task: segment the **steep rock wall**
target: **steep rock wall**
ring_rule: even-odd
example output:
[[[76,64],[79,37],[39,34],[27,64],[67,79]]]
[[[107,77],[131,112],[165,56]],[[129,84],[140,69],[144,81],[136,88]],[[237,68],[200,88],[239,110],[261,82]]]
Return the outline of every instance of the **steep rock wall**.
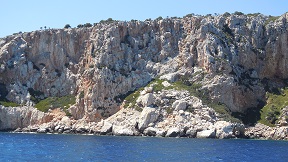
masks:
[[[196,17],[186,17],[182,19],[169,19],[146,21],[117,22],[98,24],[91,28],[65,29],[36,31],[29,33],[23,33],[6,37],[0,40],[0,83],[8,93],[6,99],[22,104],[33,106],[31,99],[32,92],[38,92],[41,98],[52,96],[63,96],[71,94],[76,96],[76,104],[71,107],[70,111],[75,119],[84,118],[89,121],[98,121],[115,113],[120,109],[123,95],[147,84],[151,79],[161,75],[180,71],[184,75],[189,78],[193,78],[194,67],[202,68],[207,74],[202,82],[203,88],[208,90],[208,94],[211,98],[228,106],[231,111],[242,112],[248,108],[257,106],[260,100],[264,100],[265,90],[261,80],[287,79],[287,23],[288,14],[286,13],[274,21],[269,22],[268,17],[263,15],[253,16],[241,15]]]

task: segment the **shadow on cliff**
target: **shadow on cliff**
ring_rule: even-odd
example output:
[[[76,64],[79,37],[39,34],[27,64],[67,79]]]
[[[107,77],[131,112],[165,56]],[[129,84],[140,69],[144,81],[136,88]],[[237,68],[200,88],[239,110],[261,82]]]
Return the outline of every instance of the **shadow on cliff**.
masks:
[[[266,104],[266,102],[259,100],[258,99],[258,103],[257,107],[252,107],[247,109],[244,113],[234,112],[232,113],[232,117],[233,116],[241,120],[243,123],[244,124],[248,126],[255,126],[255,125],[261,118],[261,110]]]

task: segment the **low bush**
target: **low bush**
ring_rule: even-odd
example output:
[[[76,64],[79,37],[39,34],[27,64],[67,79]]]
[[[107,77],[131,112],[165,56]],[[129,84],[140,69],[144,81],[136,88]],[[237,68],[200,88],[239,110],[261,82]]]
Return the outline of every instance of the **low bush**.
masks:
[[[13,102],[7,101],[0,101],[0,105],[7,107],[16,107],[20,105],[18,104]]]
[[[71,105],[75,104],[76,102],[75,96],[69,95],[68,96],[58,97],[49,97],[43,100],[42,100],[35,105],[36,108],[41,111],[46,112],[50,109],[62,108],[66,114],[66,115],[70,115],[69,114],[67,110],[70,106]]]

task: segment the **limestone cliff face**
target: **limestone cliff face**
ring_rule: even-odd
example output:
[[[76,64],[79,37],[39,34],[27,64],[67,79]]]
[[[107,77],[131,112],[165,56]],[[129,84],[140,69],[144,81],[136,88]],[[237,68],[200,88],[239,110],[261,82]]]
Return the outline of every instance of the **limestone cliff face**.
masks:
[[[173,19],[168,18],[163,20],[120,22],[98,24],[90,28],[80,28],[36,31],[28,33],[22,33],[0,39],[0,79],[1,97],[22,105],[33,106],[34,102],[30,99],[35,96],[41,99],[51,96],[63,96],[71,94],[76,96],[76,103],[69,110],[74,118],[97,122],[114,114],[119,110],[123,100],[122,96],[144,86],[154,78],[166,74],[178,74],[194,80],[195,67],[203,69],[206,75],[201,82],[209,97],[228,106],[232,112],[242,112],[251,107],[256,107],[265,96],[265,80],[284,79],[288,78],[288,43],[287,24],[288,14],[286,13],[274,21],[269,21],[269,17],[261,15],[254,16],[242,15],[194,17],[186,17],[182,19]]]
[[[29,125],[40,124],[48,122],[52,120],[52,116],[46,115],[43,112],[39,111],[32,107],[26,107],[28,106],[20,107],[5,107],[0,105],[0,130],[14,130],[20,127],[21,128],[29,126]]]

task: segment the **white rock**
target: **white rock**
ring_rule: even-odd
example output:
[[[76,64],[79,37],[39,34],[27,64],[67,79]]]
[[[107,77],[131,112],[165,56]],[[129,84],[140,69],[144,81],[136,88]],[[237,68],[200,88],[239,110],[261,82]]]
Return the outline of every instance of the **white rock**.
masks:
[[[153,94],[152,93],[148,93],[143,96],[139,96],[137,100],[136,99],[137,104],[139,104],[143,106],[144,107],[152,105],[155,101],[155,98]]]
[[[166,134],[166,137],[176,137],[180,135],[180,129],[178,127],[174,127],[169,129],[168,130]]]
[[[215,138],[215,129],[211,129],[209,130],[205,130],[198,132],[197,133],[196,137],[199,138]]]
[[[182,100],[177,100],[172,104],[172,108],[174,108],[174,110],[186,110],[187,106],[187,102]]]
[[[122,136],[133,136],[134,134],[133,130],[130,128],[123,126],[119,126],[113,125],[112,130],[113,135]]]
[[[174,82],[178,80],[180,76],[178,72],[174,72],[176,73],[171,73],[161,76],[160,77],[161,80],[168,80],[168,81],[173,83]]]
[[[101,129],[100,130],[100,134],[106,134],[112,131],[112,124],[110,122],[104,121],[104,123]]]
[[[196,129],[192,127],[193,128],[189,128],[186,132],[186,134],[188,137],[195,138],[197,133]]]
[[[146,93],[152,93],[153,91],[153,87],[145,87],[144,89]]]
[[[71,126],[71,121],[69,117],[65,116],[61,119],[61,122],[67,126]]]
[[[162,84],[164,87],[168,87],[172,85],[167,81],[163,81]]]
[[[43,112],[37,110],[36,108],[24,106],[22,107],[5,107],[1,105],[0,106],[0,130],[10,129],[14,129],[26,127],[30,125],[39,124],[43,123],[44,122],[48,122],[47,116],[48,115]]]
[[[221,139],[226,138],[231,138],[231,137],[233,133],[233,127],[231,123],[224,121],[218,121],[214,124],[216,131],[216,137]]]
[[[37,133],[47,133],[47,132],[46,128],[39,128],[37,131]]]
[[[149,124],[154,122],[158,119],[159,113],[155,108],[147,107],[145,107],[141,113],[141,114],[138,121],[138,128],[141,130],[143,130],[148,127]]]

